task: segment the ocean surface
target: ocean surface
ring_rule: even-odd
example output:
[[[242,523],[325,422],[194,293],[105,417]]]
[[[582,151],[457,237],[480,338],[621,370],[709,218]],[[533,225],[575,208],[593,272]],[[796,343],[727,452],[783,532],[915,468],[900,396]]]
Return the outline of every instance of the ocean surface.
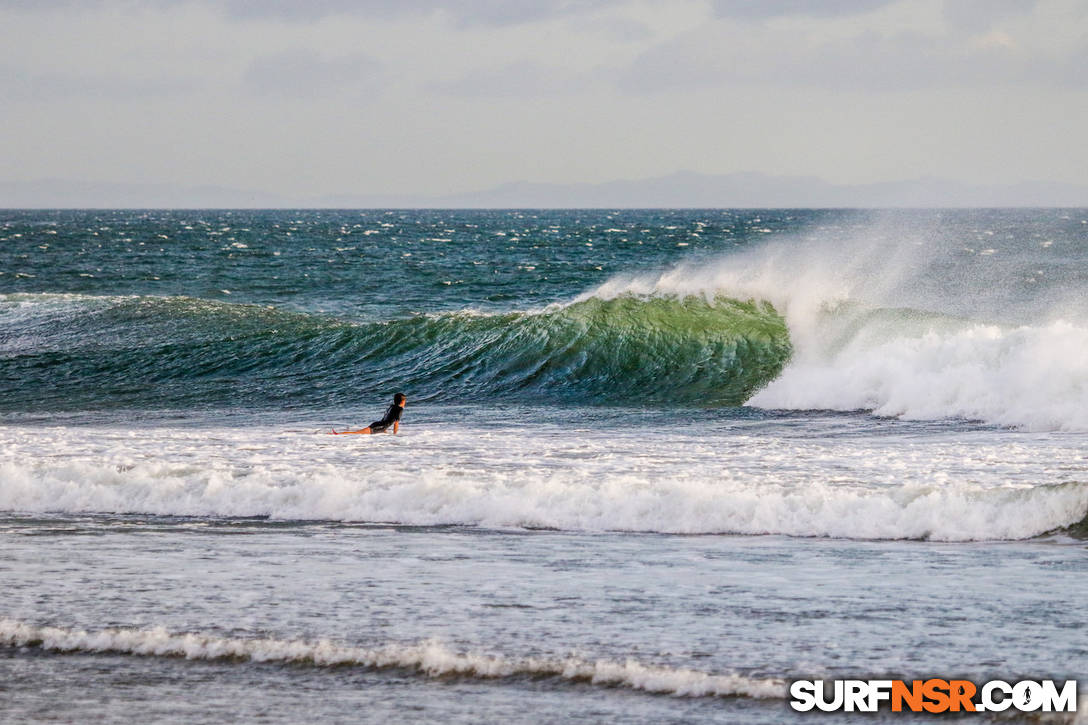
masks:
[[[0,722],[704,722],[741,723],[933,721],[901,715],[797,715],[787,707],[787,684],[799,678],[1079,679],[1082,713],[991,721],[1088,723],[1088,209],[934,211],[764,210],[370,211],[0,211]],[[396,391],[409,396],[399,436],[328,436],[379,418]]]

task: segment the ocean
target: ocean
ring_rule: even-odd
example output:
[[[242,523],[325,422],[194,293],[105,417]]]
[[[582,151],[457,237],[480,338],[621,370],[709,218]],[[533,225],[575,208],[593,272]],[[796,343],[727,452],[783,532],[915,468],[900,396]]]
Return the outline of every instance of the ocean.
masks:
[[[968,722],[1088,722],[1088,209],[978,210],[612,210],[0,211],[0,722],[698,722],[745,723],[931,721],[901,713],[805,715],[789,709],[788,685],[796,679],[1079,679],[1081,714],[963,715]],[[409,396],[399,435],[328,436],[379,419],[396,391]]]

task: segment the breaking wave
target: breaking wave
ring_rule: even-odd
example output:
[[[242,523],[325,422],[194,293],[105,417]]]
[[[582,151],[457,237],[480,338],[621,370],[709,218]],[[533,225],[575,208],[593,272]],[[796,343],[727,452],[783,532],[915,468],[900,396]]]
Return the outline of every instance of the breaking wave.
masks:
[[[121,297],[44,294],[0,294],[0,407],[10,410],[95,410],[105,408],[316,407],[348,404],[405,388],[417,400],[466,401],[493,394],[512,401],[609,403],[614,405],[729,406],[748,404],[766,409],[868,411],[877,415],[919,420],[963,419],[1036,431],[1088,431],[1088,335],[1077,271],[1061,271],[1046,292],[1030,247],[1013,263],[991,268],[972,255],[970,264],[919,239],[878,242],[867,238],[809,242],[795,237],[707,260],[681,262],[668,270],[619,275],[572,301],[538,310],[485,313],[466,310],[363,323],[271,308],[182,297]]]
[[[462,469],[459,462],[441,463],[443,445],[430,441],[440,451],[416,466],[378,452],[358,451],[359,465],[295,464],[290,471],[270,463],[224,465],[162,462],[123,466],[89,463],[0,465],[0,510],[43,513],[132,513],[189,517],[267,517],[278,520],[389,523],[420,526],[459,525],[498,528],[544,528],[579,531],[624,531],[684,534],[770,534],[861,539],[957,541],[1025,539],[1071,527],[1070,534],[1082,535],[1088,513],[1088,483],[1072,482],[1030,486],[989,486],[943,478],[928,483],[854,485],[822,481],[765,480],[748,472],[700,471],[672,478],[651,473],[582,471],[577,467],[538,472],[528,469],[513,477],[495,471]],[[500,470],[518,457],[516,452],[508,459],[487,459]],[[525,441],[510,440],[504,445],[517,447]]]
[[[717,296],[768,301],[785,319],[793,354],[781,373],[756,390],[746,403],[767,409],[869,411],[877,415],[912,420],[964,419],[1036,431],[1088,431],[1088,327],[1078,309],[1084,301],[1041,301],[1004,280],[995,281],[1009,298],[993,304],[987,291],[957,283],[941,265],[949,261],[938,256],[917,261],[903,257],[903,248],[853,247],[846,241],[836,250],[823,243],[814,248],[793,240],[698,265],[682,264],[663,272],[618,276],[584,297],[615,300],[628,296],[712,299]]]
[[[785,324],[769,304],[732,299],[650,298],[589,299],[536,311],[485,314],[463,311],[376,322],[358,323],[275,309],[186,298],[136,297],[97,297],[37,294],[0,296],[0,398],[8,408],[97,409],[109,407],[206,407],[219,405],[300,406],[343,402],[402,388],[411,390],[416,400],[471,400],[481,395],[502,395],[516,399],[606,401],[616,404],[694,403],[737,406],[778,374],[791,353]]]
[[[611,687],[623,687],[655,694],[692,697],[785,698],[786,687],[783,679],[750,677],[739,674],[711,674],[689,669],[646,665],[632,659],[620,661],[538,657],[508,657],[504,655],[455,652],[436,640],[409,644],[390,644],[370,648],[339,644],[329,640],[292,640],[257,638],[229,638],[199,633],[171,633],[160,627],[149,629],[106,629],[92,632],[76,629],[34,625],[11,619],[0,619],[0,646],[29,647],[63,653],[113,653],[152,657],[178,657],[193,660],[218,660],[302,664],[317,667],[351,667],[410,670],[427,677],[458,676],[485,679],[497,679],[521,676],[544,677]]]

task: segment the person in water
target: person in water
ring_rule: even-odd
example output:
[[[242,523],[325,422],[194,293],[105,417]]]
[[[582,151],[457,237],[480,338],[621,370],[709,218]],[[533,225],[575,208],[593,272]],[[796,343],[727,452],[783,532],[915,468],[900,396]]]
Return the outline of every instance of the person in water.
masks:
[[[393,400],[393,404],[389,406],[383,418],[372,423],[364,429],[351,431],[342,431],[338,433],[333,431],[334,434],[373,434],[385,432],[392,426],[393,435],[397,433],[399,429],[399,422],[405,406],[406,406],[406,396],[402,393],[395,393]]]

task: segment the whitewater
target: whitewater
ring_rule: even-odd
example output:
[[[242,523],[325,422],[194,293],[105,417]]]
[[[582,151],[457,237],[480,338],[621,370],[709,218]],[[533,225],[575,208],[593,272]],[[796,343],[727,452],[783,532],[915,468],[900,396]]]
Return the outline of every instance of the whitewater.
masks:
[[[599,531],[632,531],[696,534],[776,534],[873,539],[927,539],[947,541],[1023,539],[1083,524],[1088,513],[1088,481],[1074,473],[1088,466],[1082,439],[978,430],[951,435],[903,425],[891,439],[887,427],[874,430],[845,419],[824,425],[824,439],[812,439],[820,428],[803,418],[777,416],[732,423],[688,421],[648,440],[642,428],[600,429],[593,413],[573,427],[540,412],[509,411],[482,424],[450,422],[481,417],[472,407],[432,410],[394,439],[348,444],[323,428],[289,426],[141,426],[139,431],[94,426],[0,429],[2,446],[0,508],[21,512],[138,513],[177,516],[268,517],[281,520],[317,520]],[[517,419],[531,416],[543,419],[530,429]],[[667,426],[667,417],[646,417],[651,426]],[[788,432],[791,426],[804,426],[804,434]]]
[[[814,677],[1079,678],[1087,702],[1088,657],[1077,635],[1086,616],[1088,489],[1088,210],[838,211],[773,210],[511,211],[115,211],[0,211],[0,533],[5,596],[0,608],[0,719],[193,722],[250,721],[624,721],[792,722],[784,694],[791,679]],[[328,436],[375,419],[399,390],[409,396],[399,436]]]

